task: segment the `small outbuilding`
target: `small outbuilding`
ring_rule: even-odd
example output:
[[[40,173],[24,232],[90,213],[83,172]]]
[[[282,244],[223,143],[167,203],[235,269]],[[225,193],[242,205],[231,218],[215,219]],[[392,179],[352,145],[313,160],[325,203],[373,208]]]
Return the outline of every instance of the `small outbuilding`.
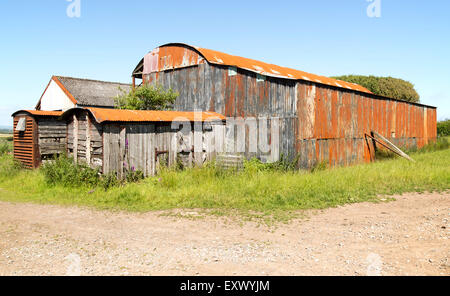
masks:
[[[114,99],[116,96],[121,94],[121,90],[127,92],[131,89],[131,85],[122,83],[102,81],[87,79],[59,76],[53,76],[47,86],[36,106],[36,110],[51,111],[57,110],[60,111],[65,111],[72,108],[93,107],[110,108],[114,108]]]
[[[129,171],[142,171],[145,176],[156,175],[159,166],[173,166],[179,164],[186,166],[200,165],[215,157],[216,150],[215,145],[223,147],[222,143],[215,143],[213,139],[223,139],[225,132],[225,116],[214,112],[187,112],[165,111],[142,111],[95,108],[77,108],[66,111],[61,118],[67,122],[67,153],[74,158],[76,162],[85,162],[92,167],[98,167],[105,174],[116,172],[120,179]]]
[[[30,110],[23,110],[17,112],[12,115],[14,119],[14,158],[22,163],[26,168],[35,168],[39,167],[42,161],[46,159],[65,152],[66,150],[66,140],[67,126],[65,122],[58,119],[63,113],[57,112]]]

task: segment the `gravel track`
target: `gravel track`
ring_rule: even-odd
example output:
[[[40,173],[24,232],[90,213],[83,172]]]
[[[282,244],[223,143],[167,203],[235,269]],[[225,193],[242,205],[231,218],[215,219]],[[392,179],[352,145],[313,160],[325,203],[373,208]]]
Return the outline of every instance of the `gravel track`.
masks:
[[[409,194],[395,197],[396,201],[376,204],[364,203],[307,213],[308,218],[294,221],[271,228],[249,222],[243,224],[232,219],[209,216],[198,219],[166,216],[159,212],[141,214],[92,210],[83,208],[0,202],[0,275],[222,275],[429,275],[450,275],[450,193],[440,194]],[[192,210],[180,213],[192,215]]]

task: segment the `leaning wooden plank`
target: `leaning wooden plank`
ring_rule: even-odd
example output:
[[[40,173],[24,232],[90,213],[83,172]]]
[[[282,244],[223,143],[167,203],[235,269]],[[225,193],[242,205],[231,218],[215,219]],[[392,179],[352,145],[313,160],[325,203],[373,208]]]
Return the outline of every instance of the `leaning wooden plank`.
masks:
[[[415,161],[400,149],[391,142],[384,137],[378,133],[374,131],[371,132],[375,135],[375,136],[379,138],[387,144],[388,147],[389,145],[389,149],[396,153],[402,157],[410,161],[415,162]],[[379,142],[378,140],[377,142]]]

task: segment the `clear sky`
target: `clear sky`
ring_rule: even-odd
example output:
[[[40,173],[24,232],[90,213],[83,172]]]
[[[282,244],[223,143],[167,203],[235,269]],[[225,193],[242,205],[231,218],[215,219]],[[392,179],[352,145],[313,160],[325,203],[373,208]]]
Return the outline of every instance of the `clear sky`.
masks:
[[[81,0],[80,18],[67,16],[67,7],[73,3],[66,0],[0,0],[0,125],[11,125],[12,120],[10,116],[15,110],[33,108],[44,90],[52,75],[62,75],[111,81],[130,82],[132,70],[147,52],[160,45],[172,42],[180,42],[225,52],[326,76],[349,74],[359,74],[397,77],[412,81],[419,93],[423,104],[438,106],[438,119],[450,118],[450,0],[425,1],[419,0],[372,0],[381,2],[381,17],[368,17],[367,7],[374,3],[363,0],[321,0],[265,1],[239,0],[216,1],[88,0]]]

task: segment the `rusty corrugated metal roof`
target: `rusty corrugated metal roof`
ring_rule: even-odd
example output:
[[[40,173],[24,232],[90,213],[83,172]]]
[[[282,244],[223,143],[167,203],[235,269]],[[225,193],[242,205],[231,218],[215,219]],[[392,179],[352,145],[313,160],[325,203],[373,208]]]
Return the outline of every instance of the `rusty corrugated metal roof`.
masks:
[[[369,90],[359,85],[347,82],[313,74],[302,71],[265,63],[260,61],[250,59],[231,55],[213,50],[195,47],[207,60],[210,63],[222,65],[233,66],[257,73],[262,75],[283,78],[299,80],[304,80],[328,85],[336,87],[345,88],[363,92],[372,93]]]
[[[61,111],[49,111],[31,110],[22,110],[18,111],[11,115],[14,117],[17,114],[23,112],[31,114],[29,115],[38,116],[49,116],[58,117],[62,115],[64,113]]]
[[[226,66],[235,67],[253,72],[261,75],[286,79],[301,80],[328,85],[335,87],[359,91],[372,94],[368,89],[357,84],[347,82],[309,73],[302,71],[263,62],[247,58],[232,55],[217,51],[188,45],[180,43],[171,43],[159,47],[148,54],[140,64],[144,62],[144,75],[148,72],[164,71],[170,69],[186,67],[204,63],[206,59],[208,63]],[[179,49],[190,49],[192,51],[197,52],[200,56],[193,55],[186,52],[186,50],[176,50]]]
[[[112,122],[171,122],[175,121],[180,122],[190,121],[190,122],[223,120],[227,119],[223,115],[213,112],[190,112],[168,111],[152,111],[130,110],[109,109],[97,108],[85,108],[90,111],[98,123],[107,122],[105,121]]]

